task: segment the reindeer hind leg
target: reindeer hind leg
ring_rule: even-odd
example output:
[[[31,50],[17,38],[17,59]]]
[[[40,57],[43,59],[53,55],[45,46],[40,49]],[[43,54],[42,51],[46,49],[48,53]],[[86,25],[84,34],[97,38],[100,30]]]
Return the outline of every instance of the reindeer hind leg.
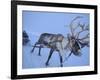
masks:
[[[37,41],[34,45],[32,51],[31,49],[31,53],[33,53],[35,48],[37,44],[39,44]]]
[[[39,48],[39,52],[38,55],[41,56],[41,47],[42,49],[41,45]]]

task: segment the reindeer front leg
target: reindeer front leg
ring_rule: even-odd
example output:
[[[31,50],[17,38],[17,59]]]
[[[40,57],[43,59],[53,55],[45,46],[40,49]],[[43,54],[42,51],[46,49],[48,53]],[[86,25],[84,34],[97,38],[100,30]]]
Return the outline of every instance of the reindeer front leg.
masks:
[[[60,66],[63,67],[63,60],[62,56],[64,56],[62,54],[64,53],[63,48],[63,46],[61,42],[58,42],[56,45],[58,50],[60,61]]]
[[[63,67],[63,61],[61,53],[59,53],[60,61],[60,67]]]
[[[49,54],[48,59],[46,62],[46,66],[48,66],[49,61],[54,51],[54,49],[51,49]]]

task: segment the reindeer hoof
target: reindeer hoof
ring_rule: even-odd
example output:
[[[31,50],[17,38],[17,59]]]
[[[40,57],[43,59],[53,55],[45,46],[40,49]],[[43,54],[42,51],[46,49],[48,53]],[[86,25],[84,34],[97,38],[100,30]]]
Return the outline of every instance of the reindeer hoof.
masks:
[[[63,64],[61,64],[60,67],[63,67]]]
[[[38,56],[41,56],[41,54],[38,54]]]
[[[49,65],[46,61],[45,65],[48,66]]]

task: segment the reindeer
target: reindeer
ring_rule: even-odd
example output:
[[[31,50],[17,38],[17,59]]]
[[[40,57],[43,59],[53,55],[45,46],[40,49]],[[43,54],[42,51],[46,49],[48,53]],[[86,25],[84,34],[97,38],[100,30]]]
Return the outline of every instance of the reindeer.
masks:
[[[75,27],[73,24],[73,22],[79,18],[80,18],[82,17],[78,16],[72,20],[69,26],[71,31],[71,34],[68,34],[67,37],[65,37],[61,34],[57,34],[45,33],[41,34],[39,39],[34,45],[32,51],[31,49],[31,54],[37,46],[38,48],[39,48],[39,55],[41,55],[40,52],[41,52],[41,48],[48,47],[46,48],[50,48],[50,52],[47,60],[45,64],[46,64],[47,67],[49,62],[49,61],[54,51],[57,51],[59,53],[60,61],[60,66],[63,67],[63,58],[62,58],[65,50],[66,51],[70,51],[69,55],[65,58],[68,59],[71,55],[72,53],[77,56],[81,55],[81,48],[85,47],[86,46],[90,47],[89,46],[89,33],[84,37],[83,38],[79,38],[80,34],[85,31],[89,31],[88,25],[89,26],[88,24],[87,26],[84,24],[77,23],[79,24]],[[80,28],[80,31],[75,34],[75,30],[78,28]],[[36,45],[40,45],[38,46]]]

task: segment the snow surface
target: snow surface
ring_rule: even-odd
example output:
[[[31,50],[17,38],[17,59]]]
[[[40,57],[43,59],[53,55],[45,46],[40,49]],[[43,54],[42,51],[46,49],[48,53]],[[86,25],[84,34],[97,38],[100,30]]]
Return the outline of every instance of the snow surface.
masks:
[[[33,53],[31,53],[31,51],[33,47],[32,48],[33,43],[32,45],[33,42],[31,42],[32,40],[32,38],[30,38],[31,40],[27,45],[23,46],[23,51],[22,56],[23,54],[22,59],[22,65],[23,69],[28,68],[40,68],[55,67],[60,67],[60,60],[58,52],[55,51],[50,59],[49,64],[47,67],[45,64],[48,58],[50,49],[48,48],[42,48],[41,51],[41,56],[38,55],[39,49],[37,48],[36,47]],[[71,66],[69,67],[74,66],[84,66],[89,65],[89,63],[87,59],[89,59],[89,53],[88,55],[85,51],[86,49],[89,50],[87,49],[89,48],[85,47],[81,50],[82,54],[81,56],[76,56],[72,54],[68,59],[69,60],[66,60],[63,64],[64,67],[68,67]],[[65,56],[63,56],[63,61],[64,61],[66,57],[67,57],[70,52],[66,52]]]

